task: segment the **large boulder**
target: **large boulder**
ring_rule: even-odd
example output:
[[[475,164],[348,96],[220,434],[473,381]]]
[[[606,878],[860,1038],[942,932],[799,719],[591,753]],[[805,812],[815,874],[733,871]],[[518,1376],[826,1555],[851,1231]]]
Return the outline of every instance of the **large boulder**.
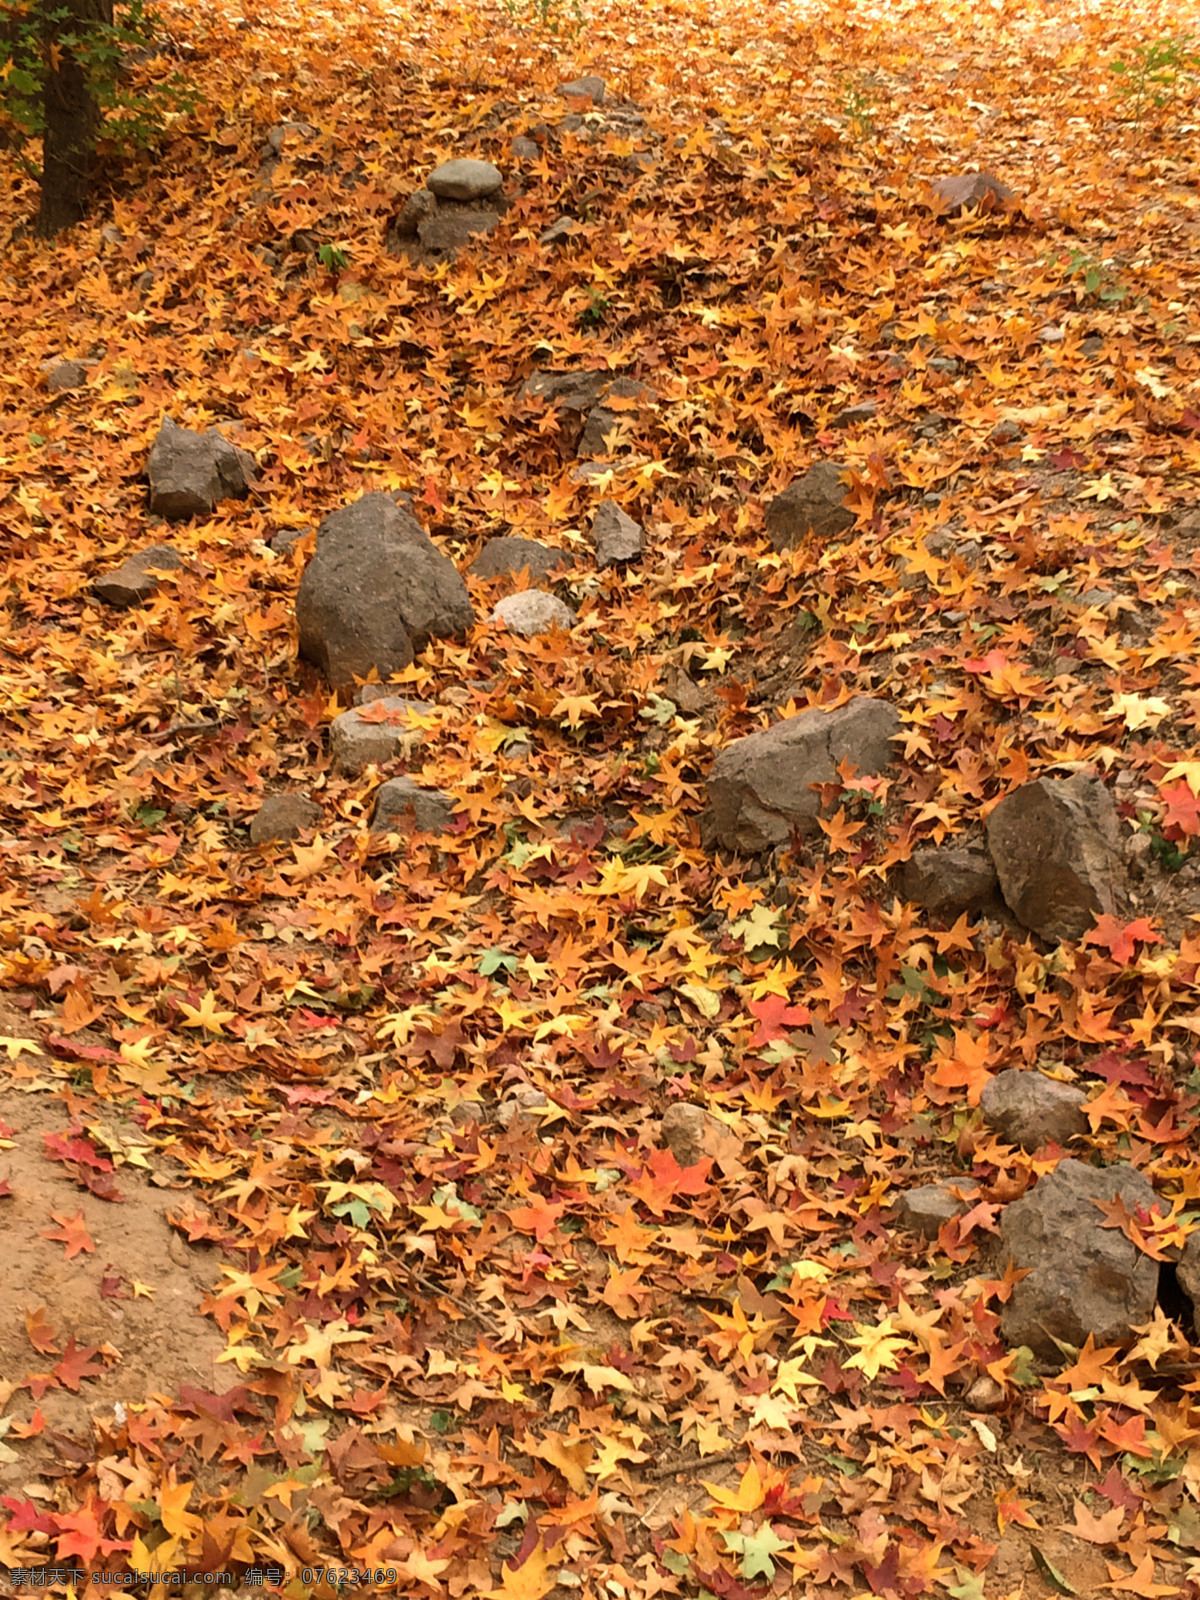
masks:
[[[151,512],[174,521],[211,514],[220,500],[245,497],[255,480],[254,458],[230,444],[218,431],[211,429],[202,433],[180,427],[165,416],[151,449],[148,465]]]
[[[465,584],[452,563],[438,551],[415,518],[382,492],[369,494],[325,518],[318,529],[315,552],[302,577],[295,603],[301,655],[319,668],[335,688],[349,687],[355,676],[366,678],[373,668],[382,679],[408,666],[431,638],[462,638],[475,621]]]
[[[1126,1164],[1101,1169],[1067,1158],[1022,1198],[1004,1208],[999,1239],[1003,1258],[1027,1273],[1015,1285],[1001,1316],[1001,1332],[1009,1346],[1028,1346],[1038,1355],[1054,1361],[1063,1359],[1057,1340],[1080,1349],[1090,1334],[1097,1346],[1120,1345],[1132,1339],[1135,1328],[1151,1321],[1158,1295],[1159,1263],[1141,1251],[1119,1229],[1106,1227],[1102,1207],[1119,1200],[1129,1212],[1152,1209],[1157,1197],[1146,1176]]]
[[[834,538],[854,525],[855,515],[844,504],[846,487],[840,480],[845,467],[833,461],[822,461],[815,464],[784,491],[773,499],[766,512],[766,530],[773,548],[778,551],[794,547],[809,535],[823,541]]]
[[[1080,939],[1092,925],[1095,914],[1116,915],[1127,888],[1127,870],[1121,846],[1121,830],[1115,807],[1102,781],[1079,774],[1064,780],[1040,779],[1024,785],[997,803],[986,823],[987,841],[1005,902],[1023,926],[1049,941]]]
[[[815,707],[731,743],[719,752],[710,772],[707,788],[708,807],[701,824],[705,848],[722,847],[743,855],[761,854],[789,841],[794,828],[802,835],[816,833],[820,800],[812,785],[836,781],[838,764],[848,759],[862,775],[882,773],[892,758],[891,738],[899,731],[900,719],[895,709],[885,701],[860,695],[831,711]]]

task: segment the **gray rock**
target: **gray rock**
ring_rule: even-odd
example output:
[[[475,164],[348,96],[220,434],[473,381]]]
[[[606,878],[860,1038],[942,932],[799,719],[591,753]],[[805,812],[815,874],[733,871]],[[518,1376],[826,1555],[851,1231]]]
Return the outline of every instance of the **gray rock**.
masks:
[[[319,668],[335,688],[348,687],[356,676],[385,678],[409,665],[430,638],[461,638],[475,621],[464,581],[416,520],[383,492],[367,495],[327,517],[318,528],[316,550],[301,579],[296,602],[300,654]]]
[[[957,211],[964,207],[974,207],[1003,209],[1006,203],[1014,198],[1014,190],[989,173],[967,173],[943,178],[933,184],[933,193],[938,209],[945,212]]]
[[[558,93],[565,98],[588,99],[597,105],[604,104],[606,89],[605,80],[595,75],[587,75],[576,80],[558,85]]]
[[[536,1112],[548,1106],[549,1102],[545,1092],[531,1088],[524,1088],[519,1090],[500,1104],[496,1111],[494,1120],[506,1131],[518,1117]]]
[[[261,154],[264,159],[279,158],[289,137],[293,137],[299,142],[310,142],[320,137],[318,129],[304,122],[290,121],[278,124],[268,132]]]
[[[897,1203],[894,1220],[899,1227],[905,1228],[927,1239],[936,1239],[943,1225],[966,1213],[972,1203],[953,1194],[951,1184],[931,1183],[906,1190]]]
[[[422,224],[437,214],[438,210],[437,198],[429,188],[421,188],[408,197],[400,212],[393,222],[392,227],[396,234],[403,237],[411,237],[417,235]]]
[[[556,628],[569,631],[577,619],[574,611],[557,597],[542,590],[530,589],[506,597],[496,605],[490,620],[526,637],[531,637],[549,632]]]
[[[384,693],[335,717],[330,726],[330,751],[336,769],[344,775],[357,776],[370,764],[382,765],[402,755],[409,760],[424,738],[423,730],[412,726],[414,716],[430,712],[433,708],[429,703],[409,700],[401,696]]]
[[[1005,419],[996,424],[989,434],[989,441],[994,444],[1001,445],[1011,444],[1020,440],[1023,436],[1021,426],[1011,419]]]
[[[955,375],[959,370],[959,363],[955,358],[944,356],[934,356],[929,358],[927,365],[930,370],[946,375]]]
[[[820,800],[811,785],[836,781],[838,764],[848,759],[862,775],[882,773],[894,756],[890,740],[900,729],[900,718],[893,706],[873,697],[859,696],[830,712],[815,707],[730,743],[717,754],[707,784],[708,807],[700,825],[705,848],[722,847],[742,855],[758,855],[790,841],[793,828],[803,835],[816,834]]]
[[[644,536],[642,526],[631,518],[612,500],[601,501],[593,519],[592,532],[598,566],[603,567],[635,560],[640,557],[643,550]]]
[[[573,218],[564,216],[558,219],[543,231],[539,238],[539,244],[545,247],[557,247],[567,244],[579,225]]]
[[[183,562],[177,551],[166,545],[154,545],[130,556],[116,569],[96,580],[94,590],[100,598],[116,606],[129,607],[152,596],[159,589],[157,580],[153,575],[154,570],[165,571],[182,569]]]
[[[605,369],[561,372],[550,369],[534,370],[523,385],[522,396],[527,399],[543,399],[556,409],[583,413],[596,404],[611,382],[610,374]]]
[[[986,1084],[980,1097],[980,1106],[985,1124],[1005,1143],[1034,1153],[1052,1141],[1062,1147],[1089,1132],[1089,1123],[1083,1109],[1088,1097],[1080,1088],[1046,1077],[1041,1072],[1009,1068],[999,1073]]]
[[[844,466],[831,460],[817,463],[772,501],[766,512],[766,529],[773,548],[777,551],[794,547],[810,534],[819,540],[831,539],[853,526],[856,517],[843,505],[847,489],[840,481]]]
[[[979,908],[997,891],[998,883],[996,871],[986,851],[979,847],[936,846],[917,850],[903,866],[899,876],[900,891],[905,899],[940,917],[956,917],[964,912]]]
[[[42,369],[45,375],[47,389],[52,393],[66,392],[86,385],[88,369],[82,361],[54,359],[45,363]]]
[[[251,822],[249,830],[251,842],[256,846],[274,840],[291,840],[318,824],[322,815],[322,808],[310,799],[300,794],[282,794],[267,798]]]
[[[148,466],[151,512],[172,520],[211,514],[221,499],[245,497],[256,478],[253,456],[232,446],[216,429],[201,433],[179,427],[167,416],[162,423],[151,450]]]
[[[844,429],[864,423],[875,417],[880,409],[876,401],[864,401],[851,406],[838,413],[832,420],[830,426],[840,429]]]
[[[312,532],[312,528],[293,528],[280,530],[269,539],[269,547],[275,554],[283,554],[296,543]]]
[[[391,779],[378,790],[371,832],[407,832],[438,833],[443,831],[453,816],[455,803],[452,797],[440,790],[421,787],[408,776]]]
[[[1021,924],[1047,940],[1057,941],[1081,938],[1092,925],[1095,914],[1116,914],[1128,887],[1119,823],[1113,803],[1101,780],[1078,774],[1065,780],[1040,779],[1022,786],[995,806],[986,823],[987,840],[1004,899]]]
[[[1200,1232],[1190,1234],[1183,1246],[1176,1268],[1176,1273],[1178,1285],[1191,1302],[1193,1313],[1193,1332],[1200,1339]]]
[[[541,146],[533,139],[523,136],[517,136],[512,141],[510,148],[513,156],[522,160],[538,160],[541,155]]]
[[[503,182],[503,175],[492,163],[468,158],[460,158],[439,165],[427,180],[427,188],[440,198],[462,201],[470,201],[488,197],[500,189]]]
[[[1000,1231],[1002,1258],[1029,1273],[1015,1284],[1010,1300],[1001,1311],[1001,1332],[1009,1346],[1028,1346],[1040,1357],[1061,1361],[1063,1357],[1056,1340],[1080,1349],[1091,1334],[1097,1346],[1122,1345],[1134,1337],[1134,1328],[1150,1321],[1156,1305],[1159,1275],[1158,1263],[1140,1251],[1120,1230],[1104,1227],[1104,1215],[1095,1202],[1110,1204],[1119,1197],[1128,1210],[1152,1210],[1157,1197],[1146,1176],[1126,1164],[1100,1169],[1068,1158],[1041,1179],[1030,1192],[1004,1209]]]
[[[500,536],[489,540],[469,569],[471,575],[485,580],[508,574],[516,575],[527,568],[531,579],[536,582],[544,582],[555,569],[572,565],[572,557],[565,552],[554,550],[536,541],[514,536]]]
[[[489,234],[499,224],[499,213],[483,208],[450,212],[444,206],[437,214],[422,222],[417,230],[421,245],[432,254],[452,255],[466,248],[476,236]]]

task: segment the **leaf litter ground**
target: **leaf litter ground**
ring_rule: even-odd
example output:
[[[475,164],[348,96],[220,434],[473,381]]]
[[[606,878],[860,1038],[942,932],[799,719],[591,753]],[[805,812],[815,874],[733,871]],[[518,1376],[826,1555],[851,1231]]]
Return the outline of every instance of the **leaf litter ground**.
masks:
[[[978,1091],[1003,1066],[1037,1066],[1092,1089],[1086,1158],[1137,1164],[1161,1194],[1160,1243],[1187,1235],[1196,1199],[1197,690],[1195,175],[1189,90],[1132,122],[1109,65],[1189,21],[1160,7],[606,8],[572,44],[485,9],[219,5],[169,13],[172,46],[208,95],[103,218],[46,250],[21,234],[31,197],[16,180],[6,203],[2,712],[0,1212],[7,1246],[0,1326],[0,1562],[102,1573],[227,1574],[249,1589],[274,1567],[292,1596],[363,1586],[419,1596],[1196,1594],[1199,1541],[1195,1347],[1187,1308],[1168,1301],[1131,1350],[1081,1350],[1057,1373],[1000,1344],[997,1313],[1011,1282],[991,1246],[999,1212],[1062,1154],[1013,1152],[979,1128]],[[459,822],[439,839],[371,836],[376,771],[350,781],[329,768],[324,729],[339,707],[295,659],[291,603],[310,539],[275,557],[266,543],[371,489],[410,490],[436,541],[464,567],[492,534],[535,536],[575,556],[572,636],[525,641],[480,624],[464,644],[431,646],[402,685],[437,706],[410,772],[457,795]],[[1051,950],[999,915],[943,926],[897,897],[893,870],[920,844],[975,837],[990,805],[1029,776],[1102,772],[1146,849],[1135,921]],[[888,779],[832,784],[821,836],[756,865],[707,858],[697,828],[711,752],[774,716],[863,691],[891,699],[905,735]],[[261,465],[255,498],[169,532],[144,513],[143,465],[160,419],[223,426]],[[496,234],[440,265],[386,254],[386,223],[436,162],[463,153],[497,160],[513,202]],[[619,413],[601,476],[582,481],[562,419],[519,398],[536,366],[625,372],[655,391]],[[815,458],[846,463],[858,525],[840,542],[771,554],[762,506]],[[90,584],[127,553],[166,535],[187,559],[144,609],[109,611]],[[979,1200],[926,1244],[889,1220],[904,1188],[969,1176]],[[585,530],[603,494],[647,525],[640,567],[593,573]],[[293,844],[250,849],[245,829],[265,795],[301,787],[322,804],[322,825]],[[592,69],[645,120],[562,130],[557,84]],[[1012,210],[938,218],[928,180],[979,167],[1017,191]],[[682,1167],[662,1141],[661,1116],[679,1102],[707,1110],[706,1154]],[[39,371],[56,354],[93,361],[84,389],[49,397]],[[300,119],[315,128],[262,165],[267,131]],[[537,239],[564,212],[579,225],[561,250]],[[543,153],[521,169],[508,145],[532,129]],[[481,618],[504,585],[471,584]]]

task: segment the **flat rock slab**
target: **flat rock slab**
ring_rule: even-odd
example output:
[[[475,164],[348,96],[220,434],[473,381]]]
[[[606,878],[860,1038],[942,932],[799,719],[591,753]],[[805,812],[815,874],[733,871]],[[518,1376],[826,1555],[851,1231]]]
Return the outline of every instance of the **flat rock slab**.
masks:
[[[1015,199],[1015,191],[992,174],[975,172],[944,177],[933,184],[933,195],[937,208],[944,212],[956,211],[966,207],[978,207],[982,210],[1005,208],[1007,204]]]
[[[379,789],[371,828],[371,832],[405,832],[438,833],[444,830],[453,816],[455,805],[453,797],[440,790],[422,787],[409,777],[403,776],[388,781]]]
[[[556,628],[568,632],[577,619],[574,611],[555,596],[540,590],[530,589],[508,596],[497,604],[490,619],[525,637],[531,637],[549,632]]]
[[[1071,1141],[1088,1133],[1090,1125],[1083,1109],[1088,1097],[1080,1088],[1047,1077],[1039,1072],[1010,1068],[999,1073],[984,1086],[979,1101],[985,1124],[1004,1142],[1031,1152],[1040,1150],[1051,1141],[1064,1147]]]
[[[834,461],[823,461],[815,464],[772,501],[767,509],[765,519],[766,530],[773,548],[778,551],[794,547],[810,535],[820,540],[832,539],[854,525],[856,515],[844,505],[847,488],[841,481],[845,466]]]
[[[257,846],[274,840],[287,841],[316,826],[322,817],[321,807],[310,799],[298,794],[282,794],[267,798],[251,822],[249,830],[251,842]]]
[[[96,580],[94,590],[99,597],[110,604],[122,607],[130,607],[151,597],[159,589],[155,573],[181,569],[184,561],[172,547],[165,545],[154,545],[132,555],[111,572]]]
[[[570,567],[574,559],[567,553],[552,549],[536,541],[514,536],[499,536],[489,540],[469,569],[471,575],[485,580],[507,575],[518,575],[526,569],[534,582],[544,582],[556,568]]]
[[[409,759],[423,740],[423,731],[414,725],[414,718],[434,710],[431,704],[394,695],[380,695],[335,717],[330,727],[330,746],[333,763],[339,772],[348,776],[358,776],[368,765],[383,765],[401,756]]]
[[[1004,900],[1023,926],[1049,941],[1078,940],[1090,929],[1097,914],[1116,915],[1128,888],[1119,819],[1108,791],[1100,780],[1077,774],[1066,780],[1040,779],[1024,785],[1000,801],[989,815],[986,825],[988,847],[997,872]]]
[[[1160,1264],[1142,1252],[1118,1229],[1105,1227],[1102,1206],[1119,1199],[1128,1211],[1151,1211],[1157,1199],[1148,1178],[1126,1164],[1101,1169],[1067,1158],[1002,1213],[1000,1236],[1002,1259],[1029,1274],[1018,1281],[1001,1313],[1001,1332],[1009,1347],[1029,1346],[1038,1356],[1057,1361],[1065,1359],[1055,1340],[1081,1349],[1090,1334],[1097,1346],[1123,1345],[1135,1337],[1134,1329],[1151,1321],[1157,1299]]]
[[[586,99],[597,105],[603,104],[606,96],[606,84],[604,79],[596,75],[587,75],[578,79],[558,85],[558,92],[562,97],[570,99]]]
[[[469,201],[486,198],[501,189],[504,175],[491,162],[462,158],[443,163],[430,174],[425,186],[438,198],[462,201]]]
[[[717,754],[707,782],[708,807],[700,825],[705,848],[721,847],[743,855],[757,855],[789,841],[794,828],[804,836],[817,832],[820,800],[812,785],[836,781],[838,764],[848,759],[861,774],[880,774],[894,756],[890,741],[900,728],[899,714],[888,702],[860,695],[831,711],[813,708],[728,744]]]

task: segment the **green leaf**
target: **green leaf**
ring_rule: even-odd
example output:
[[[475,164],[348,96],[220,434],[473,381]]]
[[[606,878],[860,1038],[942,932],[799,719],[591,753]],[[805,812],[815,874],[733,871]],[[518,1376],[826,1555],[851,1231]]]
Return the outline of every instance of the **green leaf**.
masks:
[[[780,925],[780,914],[777,908],[759,903],[750,914],[731,925],[730,931],[733,936],[741,938],[747,951],[762,946],[780,947],[787,936]]]
[[[957,1584],[947,1586],[947,1593],[955,1600],[986,1600],[986,1596],[982,1576],[956,1566],[956,1574],[959,1580]]]
[[[772,1558],[781,1551],[791,1547],[791,1542],[778,1537],[769,1523],[765,1523],[752,1535],[725,1531],[724,1536],[729,1549],[741,1555],[741,1572],[745,1578],[763,1577],[769,1581],[774,1578],[776,1569]]]
[[[1063,1595],[1072,1596],[1078,1592],[1037,1547],[1031,1546],[1031,1553],[1035,1564],[1046,1580],[1055,1591]]]

